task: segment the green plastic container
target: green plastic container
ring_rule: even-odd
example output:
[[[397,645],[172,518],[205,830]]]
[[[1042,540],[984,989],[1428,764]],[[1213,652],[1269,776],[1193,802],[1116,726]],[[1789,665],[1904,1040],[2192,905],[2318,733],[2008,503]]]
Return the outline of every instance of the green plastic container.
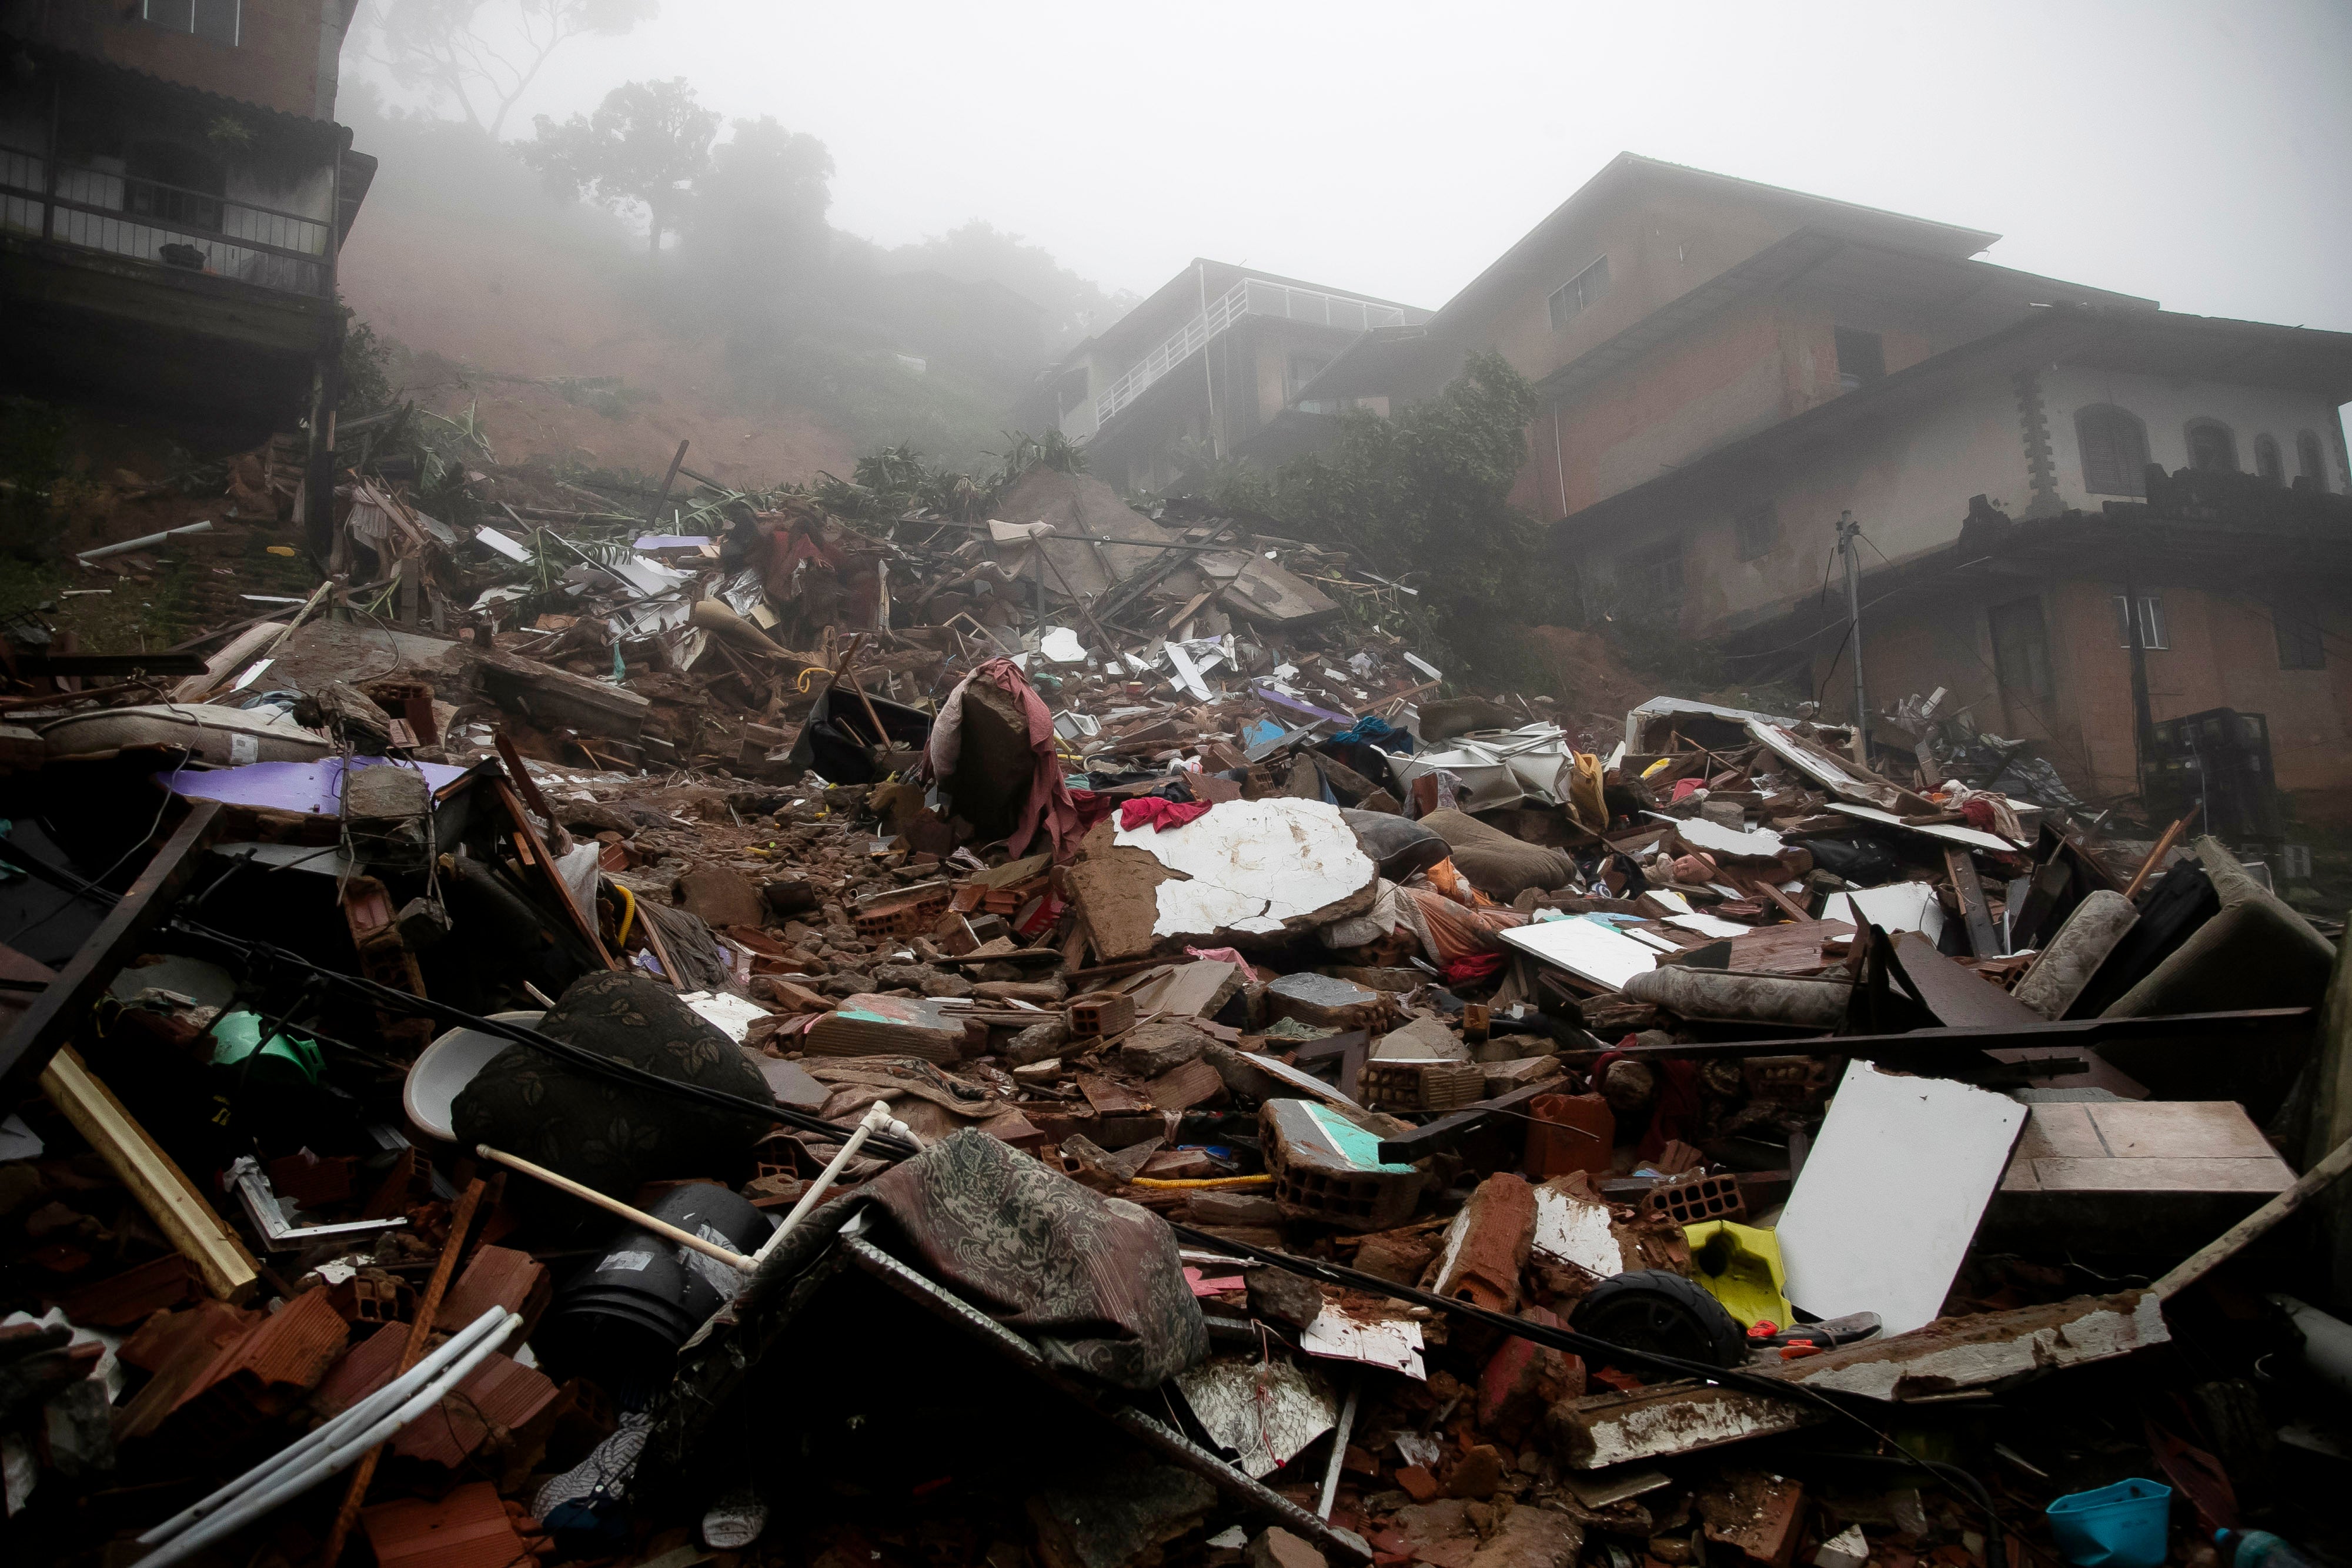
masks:
[[[323,1068],[323,1057],[317,1044],[309,1039],[279,1033],[272,1035],[266,1044],[261,1041],[262,1019],[249,1010],[239,1009],[223,1014],[215,1022],[212,1032],[215,1046],[211,1064],[216,1067],[236,1067],[259,1051],[249,1071],[279,1082],[315,1085]]]

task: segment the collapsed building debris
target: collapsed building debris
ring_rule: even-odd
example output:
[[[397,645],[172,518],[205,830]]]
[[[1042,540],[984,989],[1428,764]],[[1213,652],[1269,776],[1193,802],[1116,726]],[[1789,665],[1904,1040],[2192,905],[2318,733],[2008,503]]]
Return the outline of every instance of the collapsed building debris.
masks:
[[[1036,465],[971,519],[917,511],[868,532],[801,495],[705,491],[621,544],[541,525],[547,507],[509,500],[511,532],[442,525],[381,475],[350,475],[333,577],[291,615],[236,628],[209,658],[66,675],[24,662],[5,698],[0,1188],[12,1293],[0,1426],[10,1527],[25,1540],[325,1561],[787,1562],[1517,1568],[1735,1562],[2005,1567],[2064,1552],[2042,1510],[2138,1472],[2179,1489],[2178,1540],[2295,1509],[2272,1462],[2341,1466],[2326,1406],[2263,1369],[2320,1350],[2318,1308],[2266,1304],[2263,1281],[2330,1291],[2282,1221],[2338,1172],[2347,1002],[2337,946],[2203,834],[2120,853],[2063,794],[1997,793],[1958,750],[1857,754],[1838,727],[1662,697],[1611,732],[1543,697],[1444,695],[1444,675],[1343,611],[1395,590],[1337,552],[1176,507],[1146,517],[1097,481]]]

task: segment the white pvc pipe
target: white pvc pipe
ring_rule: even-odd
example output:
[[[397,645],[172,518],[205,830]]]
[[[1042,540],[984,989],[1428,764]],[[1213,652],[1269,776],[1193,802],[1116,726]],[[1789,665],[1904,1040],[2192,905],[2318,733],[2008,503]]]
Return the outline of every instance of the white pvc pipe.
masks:
[[[189,1557],[212,1542],[231,1533],[352,1464],[441,1402],[523,1322],[519,1313],[504,1312],[497,1329],[415,1395],[362,1431],[341,1437],[301,1465],[185,1531],[141,1562],[143,1568],[166,1568]]]
[[[2269,1300],[2284,1311],[2304,1340],[2303,1357],[2309,1371],[2340,1393],[2352,1393],[2352,1326],[2331,1315],[2295,1298],[2281,1293],[2271,1293]]]
[[[845,1141],[843,1146],[768,1239],[750,1260],[744,1270],[751,1273],[765,1261],[794,1228],[820,1202],[839,1174],[872,1134],[887,1129],[902,1137],[913,1137],[910,1128],[888,1115],[887,1102],[877,1100]]]
[[[97,548],[76,554],[77,560],[84,563],[151,547],[178,537],[212,532],[214,525],[210,520],[205,520],[111,545]]]
[[[149,1530],[138,1538],[140,1544],[153,1545],[166,1540],[319,1449],[332,1444],[342,1432],[372,1423],[385,1410],[399,1405],[414,1388],[420,1386],[499,1327],[507,1312],[495,1306],[425,1356],[415,1365],[310,1433],[177,1514]]]

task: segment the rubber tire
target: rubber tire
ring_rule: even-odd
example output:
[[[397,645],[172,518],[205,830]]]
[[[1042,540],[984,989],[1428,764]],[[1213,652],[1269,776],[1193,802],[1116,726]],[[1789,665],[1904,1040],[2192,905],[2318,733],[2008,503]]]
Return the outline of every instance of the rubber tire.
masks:
[[[1575,1331],[1623,1347],[1727,1368],[1745,1365],[1750,1354],[1744,1328],[1725,1307],[1696,1281],[1669,1270],[1641,1270],[1619,1274],[1599,1283],[1573,1310],[1570,1325]]]

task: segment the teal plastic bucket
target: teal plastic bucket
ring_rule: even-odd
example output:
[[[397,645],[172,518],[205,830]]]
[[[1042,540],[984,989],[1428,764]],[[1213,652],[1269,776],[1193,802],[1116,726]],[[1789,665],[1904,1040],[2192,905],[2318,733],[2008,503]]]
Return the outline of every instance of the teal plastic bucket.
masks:
[[[2147,1479],[2132,1479],[2101,1489],[2058,1498],[2044,1511],[2058,1546],[2068,1561],[2081,1568],[2158,1568],[2167,1561],[2170,1488]]]

